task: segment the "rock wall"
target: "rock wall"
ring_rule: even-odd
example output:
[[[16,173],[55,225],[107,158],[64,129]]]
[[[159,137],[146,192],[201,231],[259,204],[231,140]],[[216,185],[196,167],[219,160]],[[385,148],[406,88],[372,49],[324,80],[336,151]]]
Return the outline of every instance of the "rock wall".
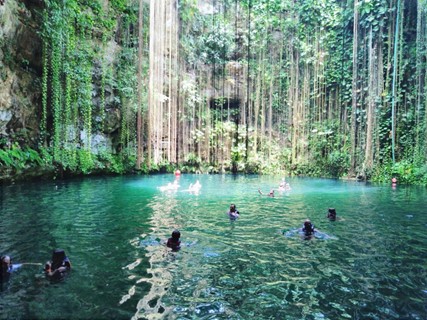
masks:
[[[43,63],[42,54],[42,40],[39,34],[42,24],[42,12],[45,4],[42,0],[26,0],[22,1],[10,0],[0,0],[0,148],[8,147],[14,142],[32,147],[37,145],[39,135],[40,120],[42,112],[42,99],[41,88]],[[114,90],[109,87],[105,87],[105,126],[102,132],[94,133],[98,140],[106,141],[102,145],[107,145],[113,153],[115,148],[113,142],[118,134],[121,122],[120,107],[116,102]],[[109,41],[105,51],[105,57],[107,65],[113,65],[120,48],[115,41]],[[100,106],[100,88],[94,83],[93,105]],[[94,143],[92,147],[94,154],[99,151],[98,143]],[[94,71],[93,77],[96,79],[100,77],[98,67]],[[93,123],[97,122],[98,116],[93,113]],[[100,46],[97,42],[94,46]]]
[[[0,6],[0,145],[6,145],[13,141],[31,144],[35,143],[39,130],[39,119],[41,100],[40,88],[41,68],[41,40],[38,32],[37,9],[41,9],[42,1],[25,1],[21,2],[6,0]]]

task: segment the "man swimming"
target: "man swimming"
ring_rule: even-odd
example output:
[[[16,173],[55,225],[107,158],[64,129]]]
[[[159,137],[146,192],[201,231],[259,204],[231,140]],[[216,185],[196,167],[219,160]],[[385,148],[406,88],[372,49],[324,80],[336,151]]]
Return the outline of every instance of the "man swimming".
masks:
[[[271,189],[269,193],[265,195],[267,195],[269,197],[274,197],[274,189]],[[258,191],[260,195],[264,195],[264,194],[259,188]]]
[[[236,208],[236,205],[235,204],[231,204],[230,207],[229,212],[227,213],[231,221],[232,220],[236,220],[239,216],[239,212]]]
[[[62,279],[66,273],[66,272],[71,270],[71,264],[69,259],[66,255],[64,250],[60,249],[57,249],[53,251],[52,256],[52,260],[47,262],[45,265],[45,274],[49,277],[53,279]]]
[[[314,234],[315,232],[315,228],[314,226],[309,219],[306,219],[303,225],[302,231],[303,231],[305,236],[310,236]]]
[[[0,258],[1,264],[0,283],[6,282],[9,280],[11,273],[15,271],[20,268],[23,264],[12,264],[12,261],[10,257],[11,256],[5,255]]]
[[[334,221],[337,219],[336,212],[335,208],[329,208],[328,210],[327,217],[329,220]]]
[[[181,235],[179,230],[174,230],[172,233],[171,237],[168,240],[166,245],[174,251],[178,251],[181,247],[181,243],[180,238]]]

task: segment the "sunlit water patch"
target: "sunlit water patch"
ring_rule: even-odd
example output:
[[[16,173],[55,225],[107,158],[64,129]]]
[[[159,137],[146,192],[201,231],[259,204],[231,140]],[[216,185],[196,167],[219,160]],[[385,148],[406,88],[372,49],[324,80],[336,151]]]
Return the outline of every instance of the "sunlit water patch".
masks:
[[[60,182],[18,184],[1,187],[0,239],[0,254],[10,254],[15,261],[43,263],[50,258],[51,249],[62,247],[71,259],[73,271],[62,283],[52,284],[45,279],[40,266],[25,265],[3,285],[0,301],[0,319],[21,318],[148,319],[427,319],[427,248],[426,189],[400,186],[393,190],[389,185],[378,185],[322,179],[288,178],[292,190],[285,191],[276,190],[274,198],[258,194],[258,188],[265,194],[272,188],[278,188],[281,177],[198,175],[182,175],[172,189],[176,178],[172,175],[134,177],[98,178]],[[173,253],[165,244],[174,228],[181,231],[182,250]],[[298,232],[306,218],[310,218],[320,234],[308,240]],[[236,221],[230,221],[226,213],[231,203],[235,203],[241,215]],[[328,207],[335,207],[340,220],[332,222],[325,218]],[[199,179],[201,186],[196,192],[189,192],[190,188]]]

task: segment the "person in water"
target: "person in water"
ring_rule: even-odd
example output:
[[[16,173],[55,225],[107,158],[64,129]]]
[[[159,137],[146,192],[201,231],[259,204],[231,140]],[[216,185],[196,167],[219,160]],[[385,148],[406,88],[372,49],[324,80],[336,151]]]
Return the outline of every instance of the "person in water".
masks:
[[[269,197],[274,197],[274,189],[271,189],[269,193],[265,195],[267,195]],[[260,195],[264,195],[264,194],[259,188],[258,191]]]
[[[0,281],[1,283],[6,282],[9,280],[11,273],[15,271],[20,268],[23,264],[12,264],[12,260],[9,255],[5,255],[0,258],[1,262],[1,268]]]
[[[236,208],[236,205],[235,204],[231,204],[230,207],[229,212],[227,213],[231,221],[232,220],[236,220],[239,216],[239,212]]]
[[[202,185],[200,183],[198,179],[195,184],[190,184],[189,189],[190,192],[197,192],[201,189]]]
[[[178,251],[181,247],[181,243],[180,238],[181,235],[179,230],[174,230],[170,238],[169,237],[166,245],[174,251]]]
[[[335,208],[330,208],[328,209],[327,218],[332,221],[338,220],[337,219],[336,212]]]
[[[314,226],[309,219],[306,219],[303,225],[302,229],[301,229],[305,236],[310,236],[314,235],[315,231],[315,227]]]
[[[396,177],[393,177],[391,180],[391,184],[393,189],[395,189],[397,185],[397,181],[398,182]]]
[[[64,250],[60,249],[57,249],[53,251],[52,256],[52,260],[47,262],[46,262],[44,270],[45,270],[45,274],[49,277],[55,279],[60,279],[64,277],[67,272],[71,270],[71,264],[69,259],[66,255]]]

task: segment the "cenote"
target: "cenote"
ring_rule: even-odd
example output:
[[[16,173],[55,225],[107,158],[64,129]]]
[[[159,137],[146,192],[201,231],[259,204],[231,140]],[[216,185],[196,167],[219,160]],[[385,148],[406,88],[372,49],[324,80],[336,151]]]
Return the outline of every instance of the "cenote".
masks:
[[[174,175],[89,178],[78,180],[24,183],[1,187],[0,238],[0,253],[11,255],[15,263],[33,262],[41,265],[25,265],[12,275],[0,294],[0,319],[129,319],[134,318],[155,319],[427,319],[427,223],[426,214],[427,194],[425,188],[379,185],[324,179],[290,178],[291,192],[276,192],[275,199],[258,195],[258,188],[265,192],[279,184],[280,177],[264,176],[184,175],[179,178],[179,190],[162,192],[157,188],[174,181]],[[42,264],[49,259],[53,248],[64,248],[74,268],[62,283],[51,283],[43,275]],[[298,235],[287,237],[282,232],[300,227],[307,217],[330,238],[305,240]],[[176,227],[181,231],[182,249],[174,253],[163,244]],[[231,223],[226,214],[230,203],[235,203],[241,214],[237,221]],[[326,219],[327,207],[335,207],[342,220],[331,222]],[[198,195],[183,191],[197,179],[203,186]]]

